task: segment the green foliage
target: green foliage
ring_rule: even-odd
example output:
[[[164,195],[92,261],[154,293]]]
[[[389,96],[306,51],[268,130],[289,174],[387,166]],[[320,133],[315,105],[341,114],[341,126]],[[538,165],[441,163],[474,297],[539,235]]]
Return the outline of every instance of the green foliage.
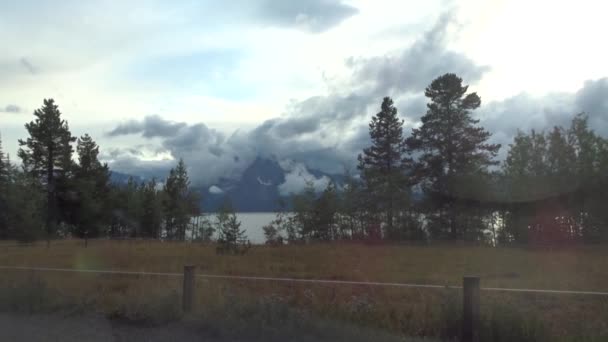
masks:
[[[369,125],[369,131],[372,144],[369,148],[365,148],[358,158],[358,169],[361,173],[366,199],[366,208],[376,213],[384,213],[381,221],[386,222],[386,230],[389,237],[398,235],[395,229],[395,217],[399,211],[409,205],[410,181],[409,177],[412,167],[412,159],[408,156],[405,142],[403,136],[403,120],[399,119],[396,109],[391,98],[385,97],[382,103],[380,112],[373,116]]]
[[[295,243],[300,239],[299,232],[301,228],[292,213],[286,209],[286,202],[282,199],[280,199],[278,204],[278,209],[276,213],[275,219],[265,226],[263,227],[266,243],[270,245],[281,245],[286,242]]]
[[[110,207],[109,198],[111,189],[109,184],[110,178],[109,169],[107,164],[102,164],[98,159],[99,147],[87,133],[77,140],[78,165],[74,166],[74,174],[70,183],[75,194],[69,202],[73,209],[71,222],[76,228],[75,235],[79,237],[98,237],[105,233],[106,228],[110,222]]]
[[[142,206],[140,222],[141,232],[141,237],[152,238],[159,238],[162,230],[162,211],[161,192],[157,190],[157,184],[155,179],[151,179],[148,183],[142,184],[140,189],[141,195],[141,206]]]
[[[228,253],[231,254],[244,254],[250,249],[251,245],[245,234],[245,231],[240,229],[241,223],[237,218],[230,202],[226,201],[222,206],[217,214],[216,221],[216,230],[218,233],[218,237],[217,244],[218,242],[217,253],[222,254]]]
[[[112,187],[110,193],[109,200],[112,204],[110,225],[108,235],[111,237],[137,237],[141,235],[140,220],[142,217],[142,198],[140,183],[136,181],[133,177],[130,177],[125,185],[120,185]]]
[[[503,167],[505,190],[502,200],[507,203],[504,220],[504,240],[508,242],[526,242],[561,243],[578,240],[597,241],[608,240],[608,231],[605,227],[608,222],[608,218],[602,205],[608,198],[606,191],[608,169],[604,161],[606,140],[598,136],[588,127],[586,115],[579,114],[573,120],[569,129],[556,127],[548,133],[532,131],[528,134],[519,132],[510,148]]]
[[[24,173],[13,169],[11,179],[13,180],[7,186],[6,198],[7,220],[8,226],[5,232],[5,238],[15,239],[22,242],[30,242],[43,237],[45,199],[40,182]]]
[[[200,212],[198,204],[198,197],[189,189],[190,183],[185,164],[181,158],[176,167],[171,169],[169,176],[166,180],[164,188],[164,196],[163,203],[165,227],[167,238],[185,240],[186,236],[186,231],[189,225],[192,216],[197,216]]]
[[[481,220],[475,212],[462,213],[470,206],[466,203],[480,201],[476,194],[462,192],[463,190],[478,187],[473,183],[487,172],[489,167],[498,163],[493,160],[501,146],[487,143],[491,134],[483,128],[477,125],[480,121],[472,118],[472,111],[480,106],[481,100],[475,92],[467,94],[468,86],[462,84],[462,79],[455,75],[449,73],[435,79],[425,90],[425,95],[430,101],[427,105],[428,111],[421,119],[422,125],[412,130],[412,135],[406,140],[410,152],[420,154],[415,165],[417,178],[428,200],[426,209],[430,232],[434,238],[460,239],[470,237],[466,232],[471,219]],[[472,234],[473,239],[477,239],[480,233]]]
[[[193,240],[198,241],[207,242],[211,242],[212,238],[216,231],[216,229],[209,216],[207,215],[200,215],[195,218],[193,225],[194,225],[193,232]]]
[[[71,145],[76,139],[70,132],[67,121],[61,119],[61,113],[53,99],[45,99],[42,107],[34,111],[35,120],[24,125],[30,136],[25,140],[20,139],[18,155],[22,160],[24,171],[31,176],[41,180],[47,193],[46,210],[46,229],[48,238],[53,234],[58,220],[57,203],[60,190],[65,184],[73,166],[72,157],[73,149]]]

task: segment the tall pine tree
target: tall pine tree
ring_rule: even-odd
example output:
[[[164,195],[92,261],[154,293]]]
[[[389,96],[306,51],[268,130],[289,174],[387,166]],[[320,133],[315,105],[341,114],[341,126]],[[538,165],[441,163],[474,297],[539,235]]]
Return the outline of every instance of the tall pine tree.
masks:
[[[399,234],[395,228],[395,221],[396,213],[408,205],[410,186],[409,175],[412,165],[412,159],[408,157],[403,136],[403,125],[404,121],[399,119],[396,109],[391,98],[385,97],[382,103],[380,112],[373,116],[369,126],[369,131],[372,144],[369,148],[365,148],[358,158],[358,169],[361,173],[365,193],[369,201],[368,208],[373,212],[382,213],[381,221],[386,223],[386,231],[389,237]]]
[[[425,95],[429,100],[426,113],[421,119],[422,125],[418,128],[413,129],[411,137],[406,140],[410,151],[419,156],[416,166],[416,173],[428,201],[430,230],[435,237],[456,239],[465,237],[478,238],[481,231],[466,232],[466,228],[472,225],[480,227],[478,219],[476,223],[471,221],[471,216],[461,214],[470,198],[462,198],[471,196],[470,189],[481,188],[475,182],[487,173],[487,167],[498,164],[494,159],[501,145],[491,144],[487,142],[491,134],[483,128],[476,125],[480,122],[472,117],[472,111],[478,108],[481,102],[479,96],[475,93],[467,94],[468,86],[462,84],[462,79],[454,74],[448,73],[437,78],[426,88]]]
[[[71,135],[67,121],[61,119],[61,113],[53,99],[45,99],[41,108],[34,111],[35,120],[24,125],[30,136],[25,140],[19,139],[20,148],[18,154],[22,161],[25,172],[41,180],[45,186],[46,194],[46,222],[47,242],[54,233],[58,218],[57,208],[58,188],[65,179],[72,166],[72,157],[73,149],[71,143],[77,139]]]
[[[179,239],[184,240],[186,236],[186,231],[190,223],[192,216],[197,216],[199,213],[198,197],[189,189],[190,183],[186,167],[182,159],[180,159],[176,167],[170,170],[169,176],[166,180],[164,188],[165,196],[163,200],[164,215],[165,226],[167,237],[171,239]]]
[[[151,238],[159,238],[160,236],[162,225],[162,217],[161,194],[157,189],[157,183],[154,178],[141,186],[142,196],[141,194],[142,216],[140,221],[141,233],[144,237]]]
[[[73,223],[76,227],[76,235],[82,237],[96,237],[103,233],[110,222],[110,205],[109,201],[110,189],[110,173],[107,164],[103,164],[98,160],[99,151],[99,147],[87,133],[78,139],[77,144],[78,164],[75,168],[73,183],[76,193],[76,195],[72,203],[75,208],[73,216]]]

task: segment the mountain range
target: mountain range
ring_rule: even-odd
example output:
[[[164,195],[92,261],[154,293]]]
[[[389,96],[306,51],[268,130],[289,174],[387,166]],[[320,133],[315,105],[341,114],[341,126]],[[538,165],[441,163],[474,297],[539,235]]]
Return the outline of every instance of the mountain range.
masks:
[[[243,173],[239,179],[222,178],[216,184],[192,187],[201,194],[201,206],[204,212],[215,212],[228,198],[234,209],[239,212],[272,212],[278,209],[280,200],[284,199],[289,209],[289,199],[291,195],[289,184],[302,185],[311,180],[315,183],[318,191],[332,179],[339,187],[343,181],[343,175],[329,174],[318,170],[308,169],[302,164],[291,161],[284,161],[280,162],[274,159],[258,157]],[[131,176],[140,181],[144,181],[153,177],[163,180],[167,175],[132,175],[111,171],[111,181],[120,184],[126,183]]]

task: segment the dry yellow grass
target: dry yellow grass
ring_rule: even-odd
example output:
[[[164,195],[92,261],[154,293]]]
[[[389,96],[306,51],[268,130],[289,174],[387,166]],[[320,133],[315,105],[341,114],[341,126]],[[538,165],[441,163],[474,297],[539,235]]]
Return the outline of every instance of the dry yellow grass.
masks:
[[[245,275],[453,285],[460,285],[463,274],[481,275],[483,287],[502,287],[602,291],[608,291],[608,248],[601,246],[567,248],[550,250],[459,246],[426,246],[331,244],[274,247],[256,246],[243,256],[216,256],[214,246],[185,243],[149,241],[113,241],[95,240],[85,249],[81,241],[59,241],[46,248],[44,243],[31,247],[11,247],[0,244],[0,265],[53,267],[91,269],[112,269],[157,272],[181,272],[186,264],[196,264],[198,273]],[[230,305],[233,298],[257,298],[263,295],[276,295],[284,299],[292,306],[305,308],[319,316],[345,319],[411,335],[436,334],[436,324],[446,297],[459,297],[458,290],[408,289],[359,286],[295,284],[255,281],[207,280],[199,279],[197,283],[197,307],[199,311]],[[170,292],[178,299],[182,279],[150,276],[145,277],[44,272],[38,274],[22,271],[4,271],[3,282],[18,283],[36,277],[65,294],[94,303],[95,307],[108,314],[126,302],[135,303],[135,310],[148,310],[148,304]],[[556,336],[588,334],[599,336],[608,336],[608,298],[569,295],[482,293],[482,310],[497,304],[507,304],[528,315],[541,318]]]

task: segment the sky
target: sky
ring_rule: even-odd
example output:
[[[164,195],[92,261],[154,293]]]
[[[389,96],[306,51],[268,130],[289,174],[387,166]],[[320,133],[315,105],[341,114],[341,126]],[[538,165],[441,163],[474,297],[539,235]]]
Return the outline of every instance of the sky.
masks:
[[[291,160],[286,172],[309,175],[307,168],[336,173],[355,166],[356,156],[369,142],[366,122],[377,112],[384,96],[393,97],[408,132],[425,112],[424,88],[435,78],[448,71],[458,74],[483,100],[475,114],[493,135],[491,140],[507,145],[518,130],[547,129],[555,125],[567,125],[574,114],[585,111],[594,130],[608,137],[608,47],[605,43],[603,18],[608,6],[601,1],[447,0],[412,1],[396,0],[312,0],[154,1],[38,1],[0,1],[0,40],[5,44],[0,59],[0,129],[4,150],[15,157],[18,139],[27,137],[23,127],[45,98],[54,98],[76,137],[88,132],[101,145],[101,156],[113,170],[136,174],[164,173],[180,157],[188,164],[193,184],[215,185],[220,177],[238,178],[257,156],[272,157],[280,161]],[[304,183],[290,176],[285,192]]]

